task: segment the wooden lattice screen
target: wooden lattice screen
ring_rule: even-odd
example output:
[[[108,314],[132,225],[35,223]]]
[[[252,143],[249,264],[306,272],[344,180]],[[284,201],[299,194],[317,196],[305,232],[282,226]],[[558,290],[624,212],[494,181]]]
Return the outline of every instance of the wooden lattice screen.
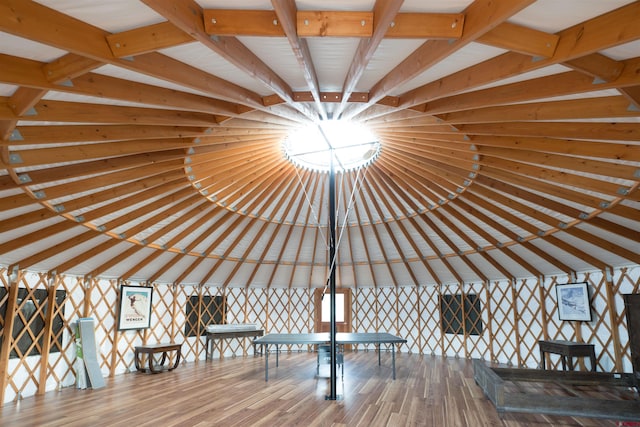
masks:
[[[119,289],[123,281],[13,271],[12,275],[5,269],[0,269],[0,307],[6,307],[0,318],[0,330],[3,341],[0,350],[0,392],[3,402],[75,384],[75,354],[74,327],[79,317],[94,318],[99,363],[104,376],[111,376],[134,370],[133,348],[141,343],[182,342],[183,363],[205,361],[203,323],[187,319],[187,307],[213,318],[216,313],[223,315],[225,323],[256,323],[267,332],[310,332],[314,330],[314,311],[313,290],[305,288],[208,287],[188,285],[154,284],[150,329],[131,331],[117,331],[117,312]],[[628,371],[632,369],[622,294],[640,292],[640,266],[611,272],[594,272],[571,278],[567,277],[509,280],[488,283],[458,284],[413,287],[359,287],[352,291],[352,330],[363,332],[385,331],[405,337],[408,342],[400,348],[404,352],[478,358],[514,365],[534,368],[540,365],[537,341],[541,339],[581,340],[595,344],[599,371]],[[571,281],[586,281],[589,285],[594,317],[592,322],[567,322],[558,320],[555,285]],[[479,304],[463,308],[450,306],[462,319],[457,333],[444,333],[442,310],[453,303],[443,303],[443,295],[473,295]],[[252,347],[242,340],[227,340],[213,357],[251,355]],[[24,328],[14,333],[15,318],[27,326],[36,322],[51,324],[57,316],[62,318],[63,326],[49,335]],[[184,334],[189,322],[199,331],[191,338]],[[558,367],[559,359],[548,360],[551,367]],[[221,300],[211,297],[223,297],[225,309],[215,302]],[[210,297],[207,304],[193,305],[194,299],[201,302]],[[18,348],[20,337],[28,345]],[[306,351],[306,346],[290,349]],[[12,352],[20,357],[9,358]],[[43,300],[42,291],[49,297]]]

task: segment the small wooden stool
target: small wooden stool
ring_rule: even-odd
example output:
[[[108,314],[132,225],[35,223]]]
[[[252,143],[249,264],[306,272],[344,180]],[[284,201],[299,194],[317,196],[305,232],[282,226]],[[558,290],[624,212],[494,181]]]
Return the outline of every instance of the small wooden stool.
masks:
[[[181,357],[181,344],[177,343],[170,343],[166,344],[153,344],[138,346],[135,347],[135,365],[137,370],[141,372],[149,371],[151,373],[158,373],[166,370],[170,371],[178,367]],[[174,365],[165,367],[164,365],[167,359],[168,352],[175,351],[176,355]],[[154,365],[154,354],[157,354],[162,352],[162,357],[158,365]],[[141,358],[141,354],[147,354],[148,368],[144,368]]]

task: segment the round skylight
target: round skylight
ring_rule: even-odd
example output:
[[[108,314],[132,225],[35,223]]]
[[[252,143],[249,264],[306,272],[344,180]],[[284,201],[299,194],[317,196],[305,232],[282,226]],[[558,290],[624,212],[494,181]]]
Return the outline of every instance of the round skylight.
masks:
[[[366,127],[358,123],[342,120],[329,120],[296,129],[285,138],[283,146],[286,157],[295,164],[309,169],[328,172],[331,168],[331,156],[333,156],[333,163],[334,171],[341,172],[359,168],[364,166],[375,160],[380,151],[380,143],[375,135]]]

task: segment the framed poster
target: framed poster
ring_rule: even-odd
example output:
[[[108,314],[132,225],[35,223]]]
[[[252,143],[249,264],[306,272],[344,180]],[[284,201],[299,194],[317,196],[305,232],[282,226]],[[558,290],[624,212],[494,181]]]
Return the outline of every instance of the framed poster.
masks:
[[[118,325],[118,330],[126,330],[145,329],[150,327],[151,306],[153,287],[134,286],[122,285],[120,289],[119,314]]]
[[[585,281],[581,283],[572,283],[556,285],[559,320],[591,321],[591,312],[589,298],[588,285]]]

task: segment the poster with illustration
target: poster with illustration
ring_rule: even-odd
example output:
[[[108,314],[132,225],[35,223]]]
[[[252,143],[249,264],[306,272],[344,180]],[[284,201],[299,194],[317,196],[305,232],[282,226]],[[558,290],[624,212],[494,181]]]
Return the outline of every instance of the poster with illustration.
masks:
[[[558,302],[558,313],[560,321],[561,320],[591,321],[591,312],[589,298],[588,286],[585,281],[584,283],[573,283],[556,285],[557,298]]]
[[[151,306],[153,287],[134,286],[122,285],[120,291],[119,317],[118,330],[123,330],[144,329],[150,327]]]

